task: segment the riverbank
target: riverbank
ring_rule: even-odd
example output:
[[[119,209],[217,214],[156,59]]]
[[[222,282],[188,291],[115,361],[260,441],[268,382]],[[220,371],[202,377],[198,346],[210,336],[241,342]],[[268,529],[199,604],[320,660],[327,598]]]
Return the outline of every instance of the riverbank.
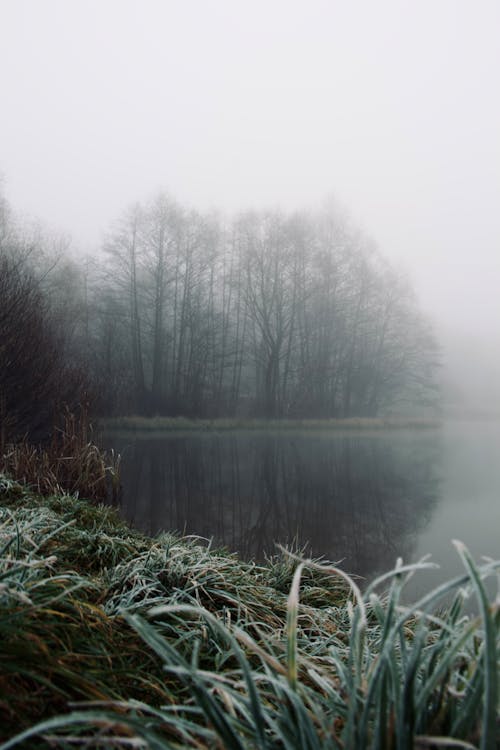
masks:
[[[169,748],[173,747],[352,748],[430,745],[429,736],[451,737],[493,748],[496,742],[498,685],[498,607],[486,603],[478,570],[460,545],[465,570],[460,582],[424,596],[415,609],[403,610],[399,597],[408,571],[401,569],[362,596],[355,582],[327,564],[301,562],[284,552],[265,565],[247,564],[199,539],[181,539],[166,533],[152,540],[128,528],[112,510],[69,495],[38,496],[12,480],[0,476],[0,730],[5,749],[19,743],[7,739],[26,728],[24,748],[69,747],[89,742],[92,747]],[[479,598],[481,617],[470,621],[460,610],[466,582]],[[446,615],[421,615],[419,610],[435,611],[445,594],[458,587],[459,594]],[[375,594],[390,585],[388,598]]]
[[[143,417],[134,415],[103,419],[100,423],[104,430],[123,431],[151,432],[184,431],[212,431],[261,430],[301,430],[372,431],[406,429],[434,429],[441,426],[440,420],[431,418],[409,418],[405,417],[326,419],[262,419],[240,418],[196,419],[181,417]]]

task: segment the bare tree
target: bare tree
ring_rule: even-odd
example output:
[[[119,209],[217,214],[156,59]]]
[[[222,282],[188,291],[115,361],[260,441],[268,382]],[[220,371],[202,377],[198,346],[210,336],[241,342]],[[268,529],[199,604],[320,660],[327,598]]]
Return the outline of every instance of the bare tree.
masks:
[[[144,409],[147,404],[147,399],[143,356],[143,325],[140,300],[141,294],[140,282],[141,272],[141,256],[140,237],[144,214],[138,203],[128,209],[117,224],[113,232],[106,241],[105,247],[109,260],[107,277],[112,286],[121,290],[126,306],[126,315],[128,323],[130,346],[130,355],[134,386],[134,399],[137,408]]]
[[[3,444],[8,440],[14,441],[26,436],[34,440],[40,440],[48,438],[63,404],[72,405],[80,399],[85,386],[80,370],[66,362],[51,324],[50,309],[33,274],[22,264],[10,257],[0,254],[0,408],[1,440]]]
[[[431,332],[421,316],[409,287],[395,274],[373,246],[339,211],[329,209],[318,215],[286,215],[275,212],[244,214],[222,228],[219,218],[185,210],[162,193],[146,207],[136,207],[126,214],[107,243],[110,271],[97,297],[100,314],[93,316],[93,331],[109,381],[113,381],[119,396],[116,409],[126,409],[135,403],[140,410],[174,414],[261,414],[267,416],[333,416],[374,415],[405,399],[429,401],[435,392],[436,349]],[[104,358],[103,343],[112,335],[113,345]],[[136,396],[124,396],[128,387]]]

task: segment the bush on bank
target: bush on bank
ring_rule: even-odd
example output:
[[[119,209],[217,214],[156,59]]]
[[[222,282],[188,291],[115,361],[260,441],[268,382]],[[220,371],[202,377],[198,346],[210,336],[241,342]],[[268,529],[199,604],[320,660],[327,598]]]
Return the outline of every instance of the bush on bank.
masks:
[[[456,543],[465,568],[463,575],[422,597],[412,608],[402,605],[401,594],[406,580],[419,566],[400,566],[361,593],[355,582],[327,563],[301,561],[283,552],[264,566],[243,562],[196,539],[183,540],[167,533],[151,540],[129,529],[109,507],[92,505],[72,494],[41,497],[3,475],[0,479],[0,732],[3,750],[11,747],[184,748],[399,748],[454,746],[495,748],[498,740],[499,601],[489,602],[482,579],[494,574],[500,563],[488,562],[478,568],[463,545]],[[472,593],[477,599],[477,616],[464,614],[463,603]],[[446,600],[447,611],[437,609]]]

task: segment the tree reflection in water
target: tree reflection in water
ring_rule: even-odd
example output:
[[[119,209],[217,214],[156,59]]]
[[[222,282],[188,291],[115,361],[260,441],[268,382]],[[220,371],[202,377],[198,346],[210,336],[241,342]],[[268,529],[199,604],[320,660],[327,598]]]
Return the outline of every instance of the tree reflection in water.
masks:
[[[111,438],[114,448],[122,452],[123,514],[138,528],[150,534],[169,529],[210,538],[247,558],[262,559],[276,550],[275,543],[306,545],[308,553],[341,562],[346,570],[368,578],[392,566],[399,555],[410,560],[419,534],[429,522],[439,495],[438,469],[440,452],[438,436],[400,432],[381,435],[298,433],[245,433],[164,435],[151,438],[134,437],[133,441]]]

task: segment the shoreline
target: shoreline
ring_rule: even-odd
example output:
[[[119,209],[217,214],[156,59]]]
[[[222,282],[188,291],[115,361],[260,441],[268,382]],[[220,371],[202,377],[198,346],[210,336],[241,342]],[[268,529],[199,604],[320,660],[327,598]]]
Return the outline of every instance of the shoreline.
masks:
[[[443,423],[440,419],[424,418],[364,418],[330,419],[230,419],[223,418],[211,419],[199,419],[180,417],[153,417],[124,416],[99,420],[99,429],[111,432],[117,431],[148,432],[207,431],[217,432],[232,431],[278,431],[307,430],[343,432],[376,432],[407,429],[421,429],[426,430],[439,429]]]

